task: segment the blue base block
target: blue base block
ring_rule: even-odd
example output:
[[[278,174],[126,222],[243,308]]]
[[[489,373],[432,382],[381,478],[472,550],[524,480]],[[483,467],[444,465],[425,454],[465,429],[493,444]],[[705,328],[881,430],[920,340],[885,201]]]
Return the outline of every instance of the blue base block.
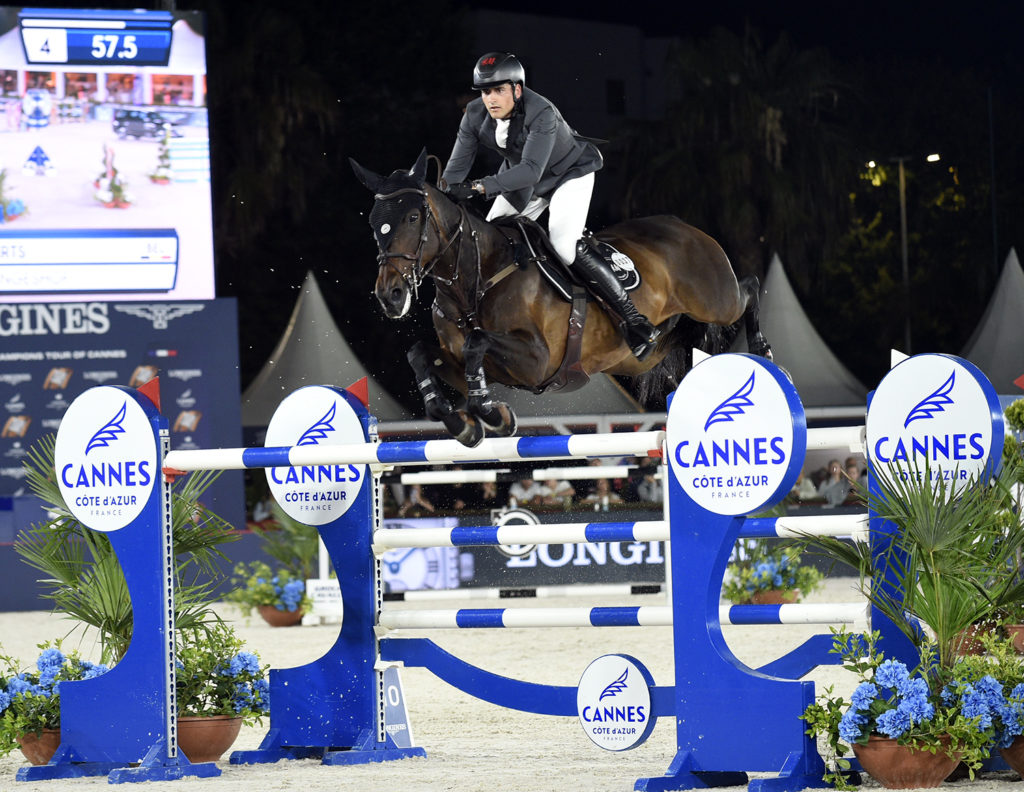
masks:
[[[170,780],[188,777],[215,777],[221,775],[221,770],[212,762],[193,764],[182,754],[174,758],[166,757],[166,744],[163,740],[151,746],[138,766],[126,766],[124,762],[100,762],[74,761],[74,753],[60,747],[49,764],[40,766],[20,768],[15,776],[18,781],[31,781],[106,775],[110,784]]]
[[[386,748],[381,744],[377,744],[379,746],[369,749],[333,750],[326,752],[323,758],[323,765],[351,765],[378,762],[393,761],[418,757],[427,757],[424,749],[420,747],[402,748],[390,747]]]
[[[817,788],[829,786],[823,781],[824,767],[816,753],[811,758],[801,752],[794,752],[789,755],[777,777],[748,780],[747,772],[736,771],[701,771],[689,751],[682,751],[677,754],[665,776],[652,778],[643,778],[636,781],[634,790],[646,792],[666,792],[670,790],[681,790],[748,785],[748,792],[795,792],[807,788]]]
[[[401,748],[397,746],[389,735],[386,742],[377,742],[368,730],[361,732],[355,746],[350,748],[318,746],[294,746],[281,744],[282,740],[279,730],[271,728],[258,749],[232,752],[229,760],[231,764],[249,764],[272,763],[287,759],[297,759],[320,758],[325,765],[351,765],[400,760],[417,757],[426,757],[425,749],[418,747]]]

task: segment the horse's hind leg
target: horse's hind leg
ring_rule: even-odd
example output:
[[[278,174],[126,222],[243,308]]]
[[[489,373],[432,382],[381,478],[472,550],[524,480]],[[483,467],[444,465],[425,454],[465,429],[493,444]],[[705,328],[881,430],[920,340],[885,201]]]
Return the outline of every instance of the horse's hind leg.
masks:
[[[467,335],[462,350],[466,374],[467,388],[467,409],[470,414],[480,419],[491,434],[501,437],[514,435],[517,429],[517,418],[511,407],[506,403],[493,400],[486,382],[483,363],[484,358],[491,346],[489,335],[481,329],[475,329]]]
[[[442,422],[450,434],[461,443],[471,447],[479,444],[485,434],[480,422],[464,411],[456,411],[443,393],[432,358],[427,346],[421,341],[414,344],[407,354],[407,359],[415,374],[418,389],[423,397],[425,409],[428,418]]]
[[[760,284],[756,276],[750,275],[741,279],[738,285],[746,303],[743,318],[749,352],[771,360],[773,356],[771,346],[761,331],[759,324],[759,296]]]

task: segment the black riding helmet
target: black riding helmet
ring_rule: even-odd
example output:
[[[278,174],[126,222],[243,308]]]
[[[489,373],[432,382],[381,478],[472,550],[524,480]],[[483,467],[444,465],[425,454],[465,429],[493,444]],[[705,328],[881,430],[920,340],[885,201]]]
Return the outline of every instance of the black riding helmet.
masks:
[[[473,73],[473,90],[476,91],[497,86],[506,83],[525,85],[525,70],[514,54],[503,52],[491,52],[480,57],[475,65]]]

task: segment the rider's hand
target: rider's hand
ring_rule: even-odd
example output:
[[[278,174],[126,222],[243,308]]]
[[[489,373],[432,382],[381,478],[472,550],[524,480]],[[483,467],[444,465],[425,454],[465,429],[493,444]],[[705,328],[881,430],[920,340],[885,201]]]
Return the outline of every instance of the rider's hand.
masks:
[[[471,183],[467,182],[453,184],[448,186],[447,193],[453,200],[460,201],[465,201],[470,199],[478,194]]]

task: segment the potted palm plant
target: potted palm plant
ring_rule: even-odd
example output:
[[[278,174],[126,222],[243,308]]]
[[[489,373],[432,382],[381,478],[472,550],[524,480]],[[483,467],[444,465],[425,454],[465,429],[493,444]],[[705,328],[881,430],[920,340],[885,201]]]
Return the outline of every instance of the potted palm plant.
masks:
[[[238,538],[229,524],[208,510],[199,500],[218,474],[205,472],[178,479],[171,495],[173,553],[176,560],[174,623],[177,649],[176,696],[179,720],[186,719],[183,732],[195,731],[187,719],[198,718],[226,721],[233,741],[242,723],[254,723],[267,710],[268,696],[265,671],[254,654],[245,651],[231,628],[212,609],[211,594],[222,577],[216,561],[225,558],[219,546]],[[27,481],[33,492],[48,505],[48,521],[31,527],[15,541],[15,548],[25,561],[44,575],[40,582],[56,610],[78,623],[71,630],[92,628],[96,631],[102,663],[113,665],[122,657],[131,642],[133,619],[128,587],[108,537],[79,523],[66,507],[54,475],[54,436],[44,438],[29,450],[25,464]],[[48,711],[59,719],[59,692],[55,687],[47,697]],[[190,751],[184,734],[183,751],[192,761],[212,761]],[[12,720],[6,725],[16,730],[27,724]],[[211,741],[208,736],[201,738],[202,748]]]
[[[929,735],[912,730],[923,725],[925,718],[912,718],[905,743],[920,750],[936,750],[937,729],[948,727],[943,751],[950,757],[962,752],[967,763],[977,764],[982,754],[975,734],[953,718],[948,699],[948,685],[966,694],[968,682],[958,670],[963,660],[961,648],[965,631],[977,624],[995,620],[1000,610],[1022,599],[1024,584],[1018,572],[1018,561],[1024,541],[1024,525],[1019,514],[1006,508],[1020,469],[1014,464],[1005,464],[997,479],[969,482],[969,486],[955,489],[942,480],[933,483],[927,469],[922,476],[900,476],[894,471],[875,471],[878,493],[864,493],[873,511],[895,526],[889,541],[880,545],[848,544],[831,537],[804,536],[801,543],[860,571],[860,591],[917,649],[916,667],[908,670],[927,686],[926,698],[939,720],[928,720]],[[857,729],[851,729],[849,719],[844,733],[839,713],[845,703],[827,693],[823,705],[829,717],[814,709],[812,724],[834,745],[840,740],[867,745],[871,736],[888,736],[876,718],[890,707],[872,696]],[[881,667],[847,665],[861,675],[861,685],[874,684],[880,695],[885,687],[863,672]]]

